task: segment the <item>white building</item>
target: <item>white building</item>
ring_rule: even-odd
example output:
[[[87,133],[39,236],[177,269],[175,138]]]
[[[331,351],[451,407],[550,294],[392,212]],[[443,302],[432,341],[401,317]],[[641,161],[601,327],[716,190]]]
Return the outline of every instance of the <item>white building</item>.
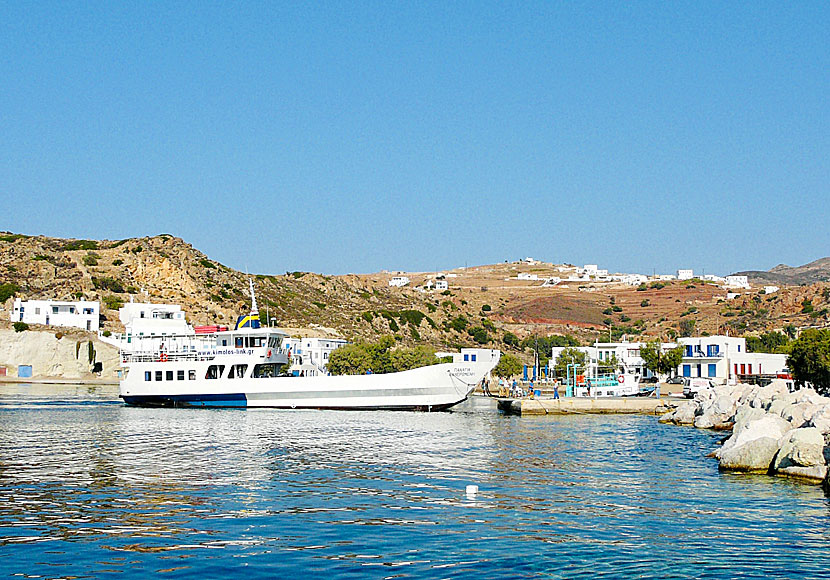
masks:
[[[709,274],[702,276],[703,280],[721,284],[726,282],[726,278],[725,277]]]
[[[46,300],[33,300],[23,301],[17,298],[10,313],[11,322],[24,322],[28,324],[37,324],[67,327],[74,327],[92,331],[98,331],[100,320],[100,304],[96,301],[68,301]]]
[[[677,280],[688,280],[693,278],[694,274],[692,269],[678,269],[677,272]]]
[[[592,346],[572,347],[552,347],[551,366],[566,348],[574,348],[587,354],[587,365],[586,374],[591,375],[601,374],[598,371],[599,365],[615,358],[619,367],[616,371],[627,371],[634,374],[639,378],[648,378],[654,375],[645,367],[645,363],[640,354],[640,349],[646,343],[622,341],[618,342],[596,343]],[[664,352],[673,348],[677,345],[669,343],[662,345]]]
[[[787,354],[746,353],[746,342],[743,337],[716,336],[681,338],[677,340],[684,350],[683,360],[678,369],[678,374],[685,377],[699,377],[708,378],[716,382],[723,383],[741,380],[745,377],[761,375],[774,375],[785,371],[787,364]]]
[[[780,290],[781,289],[777,286],[772,285],[768,286],[764,286],[764,293],[767,294],[771,294],[776,292]]]
[[[585,264],[583,267],[582,271],[589,276],[596,275],[598,270],[598,265],[594,264]]]
[[[337,349],[349,343],[344,339],[321,338],[286,338],[283,342],[283,348],[290,348],[291,358],[290,372],[296,376],[315,376],[328,374],[327,367],[330,354]]]
[[[747,276],[741,276],[734,275],[730,276],[726,276],[725,281],[725,286],[728,288],[738,288],[749,289],[750,287]]]
[[[150,349],[159,349],[163,348],[169,351],[180,350],[186,346],[193,346],[196,333],[193,327],[187,323],[184,313],[179,305],[143,303],[130,302],[119,309],[119,319],[126,330],[122,333],[113,333],[108,337],[99,331],[99,339],[121,349],[131,351],[137,348]]]
[[[398,287],[402,287],[407,285],[410,283],[410,279],[405,276],[396,276],[391,278],[389,282],[389,286]]]
[[[539,280],[539,278],[537,274],[524,273],[520,273],[517,275],[517,279],[522,280]]]

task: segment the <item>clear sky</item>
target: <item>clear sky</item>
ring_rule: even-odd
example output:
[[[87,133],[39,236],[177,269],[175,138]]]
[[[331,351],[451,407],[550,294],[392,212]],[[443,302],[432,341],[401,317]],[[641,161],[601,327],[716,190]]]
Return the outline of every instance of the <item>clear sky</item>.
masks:
[[[110,239],[172,233],[229,266],[262,274],[304,270],[333,274],[390,270],[431,270],[532,257],[555,262],[596,263],[613,271],[671,272],[683,266],[713,274],[804,263],[830,254],[830,5],[826,2],[262,2],[1,2],[0,17],[0,230],[63,237]]]

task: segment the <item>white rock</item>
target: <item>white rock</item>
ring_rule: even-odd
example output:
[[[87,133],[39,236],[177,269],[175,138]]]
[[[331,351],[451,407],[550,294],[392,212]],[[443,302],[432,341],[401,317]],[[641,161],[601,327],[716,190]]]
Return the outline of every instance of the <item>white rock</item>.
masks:
[[[768,413],[759,418],[748,420],[748,415],[743,415],[740,422],[736,422],[732,435],[714,455],[720,460],[720,468],[730,470],[753,471],[767,471],[771,464],[779,448],[779,440],[792,429],[791,423],[778,416]]]
[[[780,448],[773,462],[773,469],[776,473],[815,480],[820,482],[827,476],[827,467],[824,455],[824,438],[820,430],[814,427],[808,427],[793,430],[784,436],[780,442]]]

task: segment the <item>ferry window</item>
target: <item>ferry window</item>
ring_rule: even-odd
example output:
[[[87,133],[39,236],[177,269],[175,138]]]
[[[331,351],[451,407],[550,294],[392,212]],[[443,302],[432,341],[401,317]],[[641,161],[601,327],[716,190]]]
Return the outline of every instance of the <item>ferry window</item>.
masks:
[[[195,380],[196,378],[196,371],[194,370],[189,370],[189,372],[188,376],[189,380]]]
[[[177,373],[177,380],[184,380],[185,376],[184,370],[178,370]]]
[[[174,373],[172,370],[168,370],[167,372],[166,370],[166,380],[171,381],[174,379]]]
[[[222,339],[222,346],[227,346],[227,339]]]
[[[151,371],[145,371],[145,381],[151,381],[151,375],[152,377]]]
[[[205,378],[208,379],[217,379],[222,375],[224,371],[225,365],[210,365],[207,370]]]
[[[156,371],[155,374],[155,380],[157,381],[161,381],[162,379],[162,371]]]
[[[262,364],[255,364],[253,371],[253,378],[265,378],[274,377],[278,376],[281,365],[274,363],[264,363]]]
[[[228,378],[232,379],[235,378],[244,378],[247,368],[248,364],[238,364],[232,366],[229,374]]]
[[[243,337],[236,337],[235,340],[235,348],[242,348],[243,346]]]

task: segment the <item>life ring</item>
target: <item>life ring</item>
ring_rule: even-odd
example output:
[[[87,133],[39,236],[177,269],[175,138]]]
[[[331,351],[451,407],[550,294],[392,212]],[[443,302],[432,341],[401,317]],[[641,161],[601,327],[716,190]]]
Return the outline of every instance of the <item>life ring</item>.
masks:
[[[168,356],[166,353],[162,352],[159,358],[159,361],[162,362],[168,362]]]
[[[622,375],[621,374],[618,378],[618,382],[621,384],[623,384],[625,381],[625,377]]]

